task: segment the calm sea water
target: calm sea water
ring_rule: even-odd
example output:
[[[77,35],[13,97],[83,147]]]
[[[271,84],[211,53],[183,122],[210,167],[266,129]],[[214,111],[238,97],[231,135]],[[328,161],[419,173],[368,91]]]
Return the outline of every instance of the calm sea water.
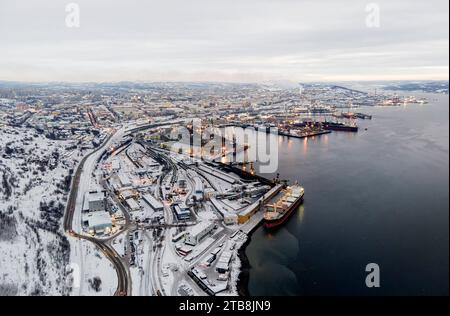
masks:
[[[363,108],[359,110],[374,116],[373,120],[359,120],[360,131],[356,133],[336,132],[328,135],[302,140],[279,137],[279,172],[282,178],[293,181],[298,180],[305,186],[305,202],[283,227],[273,232],[268,232],[262,227],[256,230],[246,251],[250,264],[249,291],[251,295],[448,295],[449,239],[449,97],[440,95],[426,95],[431,99],[428,105],[409,105],[405,107]],[[381,271],[381,288],[367,288],[365,284],[365,266],[371,262],[378,263]]]

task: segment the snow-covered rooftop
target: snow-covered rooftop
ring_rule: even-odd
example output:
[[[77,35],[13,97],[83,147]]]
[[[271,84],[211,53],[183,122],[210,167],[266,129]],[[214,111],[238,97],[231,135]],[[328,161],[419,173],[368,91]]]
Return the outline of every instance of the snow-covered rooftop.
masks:
[[[134,210],[140,209],[140,205],[132,198],[130,198],[126,200],[126,202],[131,209]]]
[[[89,227],[108,226],[112,225],[112,222],[111,217],[109,213],[105,211],[105,212],[99,211],[101,212],[97,212],[89,213],[87,216],[88,223]]]

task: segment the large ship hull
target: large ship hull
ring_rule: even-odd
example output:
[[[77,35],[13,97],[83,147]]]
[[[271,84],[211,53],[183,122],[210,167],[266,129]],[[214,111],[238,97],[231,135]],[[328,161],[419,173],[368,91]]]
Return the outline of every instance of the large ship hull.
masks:
[[[264,227],[270,229],[270,228],[274,228],[284,223],[301,204],[302,204],[303,200],[303,196],[296,201],[296,202],[292,204],[286,212],[279,218],[271,220],[264,219]]]
[[[341,131],[356,132],[358,131],[358,127],[356,126],[341,124],[325,124],[327,123],[323,124],[323,129],[333,131]]]

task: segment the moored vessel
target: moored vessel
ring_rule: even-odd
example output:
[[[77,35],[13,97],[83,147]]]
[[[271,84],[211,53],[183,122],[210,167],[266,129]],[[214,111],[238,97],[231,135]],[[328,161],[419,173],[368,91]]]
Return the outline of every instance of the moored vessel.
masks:
[[[323,129],[328,130],[338,131],[342,131],[357,132],[358,130],[358,126],[354,124],[347,124],[335,122],[328,122],[326,121],[322,123],[322,125]]]
[[[287,187],[281,192],[281,196],[275,200],[273,204],[266,204],[264,211],[264,226],[267,228],[272,228],[280,225],[285,222],[298,206],[303,202],[304,189],[301,185],[295,184]]]

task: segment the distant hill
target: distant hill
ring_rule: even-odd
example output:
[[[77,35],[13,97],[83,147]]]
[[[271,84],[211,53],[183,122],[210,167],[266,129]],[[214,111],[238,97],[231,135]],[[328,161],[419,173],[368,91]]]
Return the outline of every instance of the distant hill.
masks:
[[[383,88],[384,90],[399,91],[418,91],[436,93],[441,93],[448,94],[449,89],[449,85],[448,81],[428,81],[426,82],[402,82],[385,85]]]

